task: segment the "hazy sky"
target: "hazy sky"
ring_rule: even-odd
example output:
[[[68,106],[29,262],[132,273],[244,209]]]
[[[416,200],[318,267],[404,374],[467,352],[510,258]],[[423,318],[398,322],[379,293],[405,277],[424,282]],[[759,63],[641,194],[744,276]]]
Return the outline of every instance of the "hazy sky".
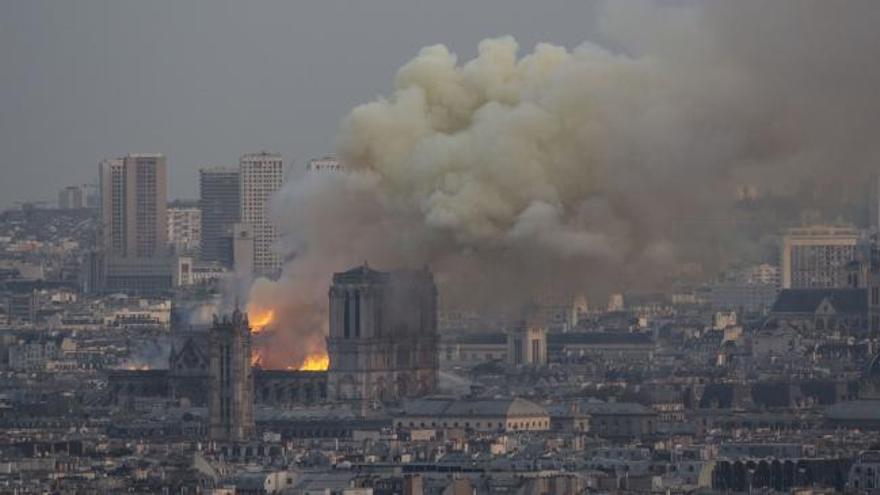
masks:
[[[0,2],[0,191],[0,208],[28,199],[53,199],[61,186],[95,181],[98,160],[130,152],[163,152],[168,156],[171,173],[169,198],[194,198],[197,194],[197,168],[206,165],[233,165],[242,153],[264,149],[278,151],[301,168],[307,159],[331,152],[339,119],[353,106],[390,92],[394,72],[423,46],[443,42],[464,59],[472,58],[481,39],[508,34],[515,35],[525,52],[541,40],[572,47],[595,37],[594,3],[583,0],[445,0],[441,1],[379,0],[223,1],[13,0]]]

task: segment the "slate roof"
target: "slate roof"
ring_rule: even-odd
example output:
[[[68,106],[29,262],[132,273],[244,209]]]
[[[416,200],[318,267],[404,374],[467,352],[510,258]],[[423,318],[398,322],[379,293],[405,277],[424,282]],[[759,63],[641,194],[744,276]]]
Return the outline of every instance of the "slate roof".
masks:
[[[455,400],[451,399],[428,399],[414,400],[404,404],[404,416],[462,417],[466,416],[477,417],[510,417],[545,416],[549,414],[542,406],[524,399],[516,398],[510,399]]]
[[[238,473],[231,477],[224,480],[227,483],[233,484],[237,490],[258,491],[263,490],[268,476],[266,473],[258,472],[256,473]]]
[[[551,333],[547,334],[548,345],[553,346],[576,345],[653,345],[653,339],[651,335],[646,333],[635,333],[620,331],[622,332],[585,332]],[[506,335],[502,332],[482,332],[476,333],[462,334],[454,340],[460,344],[483,345],[502,345],[506,343]]]
[[[783,289],[779,293],[772,309],[772,313],[814,313],[824,299],[827,298],[838,313],[851,313],[867,314],[867,293],[865,289]]]
[[[653,340],[651,334],[641,333],[619,332],[570,332],[568,333],[553,333],[548,335],[548,345],[597,345],[608,344],[653,345]]]
[[[604,402],[592,400],[580,403],[580,411],[587,415],[651,415],[655,414],[653,410],[647,407],[637,403],[621,402]]]
[[[825,413],[826,418],[837,420],[865,420],[880,421],[880,400],[858,400],[835,404],[826,408]]]
[[[708,408],[713,406],[720,408],[728,408],[732,407],[735,399],[735,390],[733,384],[723,383],[711,383],[706,386],[699,402],[699,408]]]

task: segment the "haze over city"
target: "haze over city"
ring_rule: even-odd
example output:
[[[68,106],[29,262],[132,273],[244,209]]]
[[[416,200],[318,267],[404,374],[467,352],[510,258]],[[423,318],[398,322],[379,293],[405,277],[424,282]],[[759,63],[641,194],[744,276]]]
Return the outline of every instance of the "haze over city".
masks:
[[[10,206],[17,201],[53,198],[58,185],[44,180],[48,175],[68,183],[94,181],[94,164],[106,155],[160,148],[173,162],[170,198],[192,198],[197,194],[196,170],[201,166],[231,164],[243,149],[271,149],[303,165],[307,159],[332,151],[339,120],[355,105],[386,91],[396,69],[423,46],[443,42],[467,58],[475,54],[480,39],[513,33],[527,47],[548,39],[572,47],[591,37],[595,2],[508,2],[503,6],[462,1],[414,3],[400,0],[370,2],[330,1],[299,3],[268,1],[257,6],[241,2],[112,2],[88,0],[74,3],[44,2],[10,2],[0,5],[0,58],[3,62],[0,91],[4,117],[0,144],[7,154],[0,162],[5,179],[0,186],[0,205]]]
[[[638,0],[435,2],[372,1],[272,2],[38,1],[0,4],[0,447],[0,493],[266,493],[343,495],[664,493],[880,493],[880,140],[879,4],[875,2]]]

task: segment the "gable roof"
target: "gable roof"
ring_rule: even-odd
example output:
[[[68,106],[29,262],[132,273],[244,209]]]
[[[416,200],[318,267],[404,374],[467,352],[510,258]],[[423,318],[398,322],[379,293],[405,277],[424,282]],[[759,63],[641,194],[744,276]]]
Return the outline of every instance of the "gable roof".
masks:
[[[207,356],[203,347],[204,343],[195,341],[197,340],[191,336],[185,339],[182,349],[177,352],[173,346],[169,358],[169,369],[175,369],[180,368],[179,364],[182,364],[184,368],[191,369],[195,369],[203,365],[208,366],[210,362],[209,356]]]
[[[826,298],[838,314],[867,314],[867,293],[865,289],[783,289],[779,293],[772,309],[772,313],[814,313]]]

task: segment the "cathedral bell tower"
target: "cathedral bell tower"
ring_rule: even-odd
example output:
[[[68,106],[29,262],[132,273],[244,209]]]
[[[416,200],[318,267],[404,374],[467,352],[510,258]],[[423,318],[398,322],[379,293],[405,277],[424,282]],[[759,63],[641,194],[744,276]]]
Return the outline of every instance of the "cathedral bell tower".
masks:
[[[253,375],[251,363],[251,335],[247,316],[237,309],[230,315],[225,315],[219,319],[215,316],[210,332],[210,438],[214,440],[229,441],[240,441],[250,439],[255,433],[253,410]]]
[[[438,368],[436,306],[437,292],[433,277],[427,269],[385,272],[372,269],[366,264],[344,272],[334,274],[329,294],[330,322],[330,334],[327,340],[330,363],[328,378],[329,397],[333,400],[362,402],[389,401],[432,394],[436,389]]]

